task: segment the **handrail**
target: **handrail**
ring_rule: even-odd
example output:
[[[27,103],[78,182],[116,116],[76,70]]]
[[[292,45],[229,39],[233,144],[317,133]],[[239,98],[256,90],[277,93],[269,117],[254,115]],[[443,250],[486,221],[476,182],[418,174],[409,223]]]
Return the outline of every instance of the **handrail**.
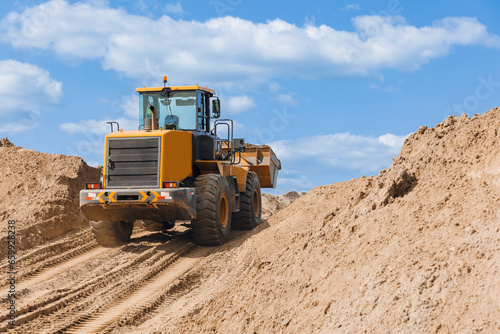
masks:
[[[235,158],[233,144],[233,121],[230,119],[217,119],[214,123],[214,138],[215,136],[214,144],[214,148],[215,152],[220,151],[222,152],[222,143],[225,142],[227,143],[227,148],[230,164],[235,164]],[[227,126],[227,139],[221,138],[223,139],[217,139],[217,128],[219,125],[223,125]]]
[[[111,128],[111,132],[115,132],[113,130],[113,124],[116,124],[117,126],[117,131],[119,131],[119,123],[115,121],[109,121],[105,123],[110,124]]]

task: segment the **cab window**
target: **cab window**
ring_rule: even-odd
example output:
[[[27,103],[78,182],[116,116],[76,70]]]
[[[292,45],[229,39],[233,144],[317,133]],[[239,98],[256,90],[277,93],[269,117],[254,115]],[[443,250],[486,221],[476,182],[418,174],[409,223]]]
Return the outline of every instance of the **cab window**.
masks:
[[[154,106],[157,111],[158,117],[158,123],[160,127],[164,128],[165,120],[167,116],[176,116],[178,119],[178,130],[186,130],[193,131],[197,129],[197,96],[195,91],[171,91],[167,93],[145,93],[140,95],[140,108],[142,116],[141,119],[141,125],[144,125],[144,117],[151,117],[150,106]]]

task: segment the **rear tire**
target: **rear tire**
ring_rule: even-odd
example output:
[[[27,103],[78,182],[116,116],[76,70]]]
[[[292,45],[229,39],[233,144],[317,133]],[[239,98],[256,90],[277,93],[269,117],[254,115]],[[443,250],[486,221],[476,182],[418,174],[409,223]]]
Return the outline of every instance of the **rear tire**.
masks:
[[[117,247],[121,245],[126,244],[130,239],[132,233],[133,227],[133,222],[121,222],[99,221],[91,221],[90,224],[92,232],[98,244],[105,247]]]
[[[145,222],[143,219],[142,224],[144,229],[148,231],[164,231],[173,228],[175,225],[175,220],[173,220],[165,222],[159,222],[147,220]]]
[[[249,171],[247,175],[246,188],[244,192],[240,194],[240,211],[233,214],[233,221],[232,225],[233,229],[242,230],[250,230],[256,227],[261,223],[262,201],[259,178],[256,173]]]
[[[192,230],[195,243],[206,246],[214,246],[224,244],[228,239],[230,234],[231,226],[232,211],[229,187],[224,176],[217,174],[205,174],[197,177],[195,181],[196,195],[197,218],[192,221]]]

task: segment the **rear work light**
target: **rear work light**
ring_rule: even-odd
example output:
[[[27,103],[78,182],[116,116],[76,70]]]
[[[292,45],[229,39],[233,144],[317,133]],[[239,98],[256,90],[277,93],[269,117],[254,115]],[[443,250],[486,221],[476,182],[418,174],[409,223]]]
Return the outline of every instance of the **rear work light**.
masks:
[[[98,183],[86,183],[86,189],[100,189],[100,184]]]
[[[163,183],[163,188],[178,188],[179,186],[179,182],[175,181],[166,181],[164,182]]]

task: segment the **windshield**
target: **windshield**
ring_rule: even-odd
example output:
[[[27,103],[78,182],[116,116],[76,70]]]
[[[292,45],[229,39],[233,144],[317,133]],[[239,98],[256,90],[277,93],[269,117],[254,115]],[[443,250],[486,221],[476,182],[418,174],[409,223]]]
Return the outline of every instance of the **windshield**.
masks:
[[[178,125],[177,129],[182,130],[196,130],[197,125],[196,92],[194,91],[172,91],[167,94],[163,93],[148,93],[140,95],[140,102],[141,118],[140,123],[143,127],[145,117],[151,117],[150,106],[154,106],[157,111],[158,117],[158,125],[165,129],[164,124],[167,119],[167,123],[174,116],[178,116]]]

